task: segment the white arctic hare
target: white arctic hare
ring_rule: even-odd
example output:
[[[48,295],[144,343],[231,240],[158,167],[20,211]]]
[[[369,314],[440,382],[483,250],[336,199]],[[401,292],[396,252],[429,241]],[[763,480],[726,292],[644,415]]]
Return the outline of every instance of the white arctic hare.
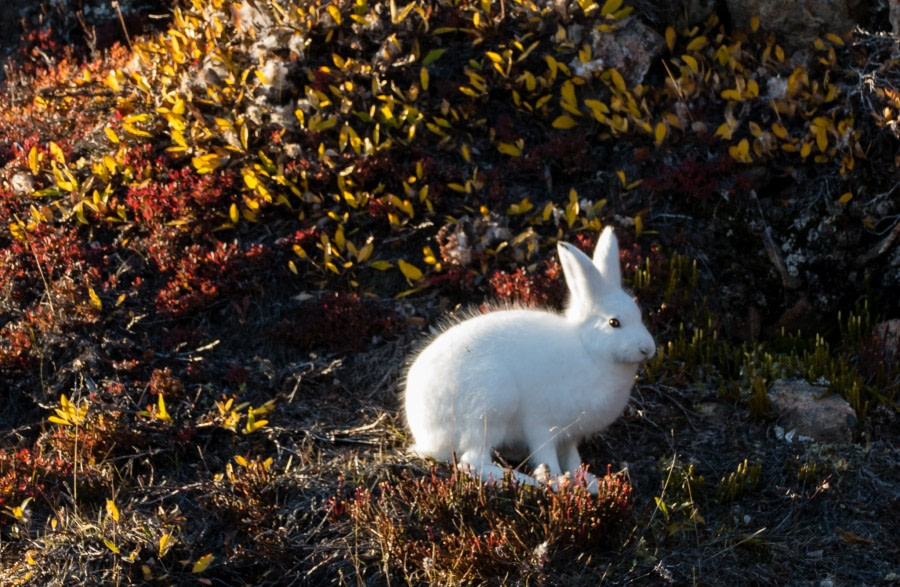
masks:
[[[405,397],[406,419],[415,441],[414,453],[449,462],[455,452],[458,463],[486,481],[500,479],[507,470],[491,462],[494,449],[524,449],[533,466],[544,465],[554,481],[564,472],[573,472],[583,464],[576,446],[581,440],[603,430],[622,414],[629,397],[638,365],[655,354],[655,341],[643,324],[638,306],[622,288],[617,239],[609,226],[601,234],[592,260],[569,243],[559,242],[558,251],[570,294],[565,315],[534,309],[511,309],[494,311],[460,322],[439,335],[416,357],[407,374]],[[511,472],[517,480],[533,486],[538,480],[515,470]],[[587,488],[596,491],[596,477],[586,475]]]

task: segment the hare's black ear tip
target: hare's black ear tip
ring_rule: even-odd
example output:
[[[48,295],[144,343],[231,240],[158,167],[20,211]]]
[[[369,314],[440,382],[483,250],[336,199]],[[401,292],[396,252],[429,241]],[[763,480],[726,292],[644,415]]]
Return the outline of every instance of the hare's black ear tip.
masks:
[[[570,251],[571,252],[573,247],[574,246],[569,243],[564,241],[558,241],[557,244],[558,251],[562,252],[564,250]]]

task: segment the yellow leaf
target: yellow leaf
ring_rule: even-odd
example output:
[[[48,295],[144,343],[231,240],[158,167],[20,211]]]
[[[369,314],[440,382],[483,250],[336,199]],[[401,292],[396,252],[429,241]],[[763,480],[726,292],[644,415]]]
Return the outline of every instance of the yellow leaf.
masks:
[[[123,122],[122,127],[127,133],[136,136],[148,138],[152,138],[152,134],[146,131],[135,126],[129,122]]]
[[[106,503],[106,509],[107,515],[117,522],[120,520],[120,514],[118,509],[113,500],[107,498]]]
[[[824,153],[827,149],[828,143],[827,133],[823,130],[816,133],[816,143],[818,147],[820,152]]]
[[[601,9],[601,16],[606,16],[611,14],[615,12],[622,6],[623,0],[606,0]]]
[[[251,433],[267,425],[269,421],[265,420],[252,420],[248,419],[244,432],[246,434]]]
[[[759,88],[758,83],[755,79],[751,79],[747,81],[747,87],[744,93],[744,96],[750,98],[755,98],[759,96]]]
[[[542,221],[547,222],[550,218],[555,208],[552,202],[547,202],[547,203],[542,211],[541,215]]]
[[[786,128],[781,124],[776,122],[777,123],[773,123],[771,127],[774,134],[779,138],[783,140],[788,138],[788,132]]]
[[[205,555],[201,557],[193,564],[191,572],[194,574],[198,574],[204,572],[210,565],[213,561],[215,557],[211,553]]]
[[[518,203],[510,205],[510,206],[507,210],[507,214],[512,215],[519,215],[524,214],[528,212],[534,208],[534,207],[529,198],[527,196]]]
[[[500,152],[513,157],[517,157],[521,155],[522,151],[521,147],[515,144],[500,142],[497,147]]]
[[[60,146],[52,140],[49,144],[49,150],[52,157],[61,165],[65,165],[66,161],[65,156]]]
[[[616,90],[621,93],[625,93],[627,88],[623,77],[615,68],[611,68],[610,73],[611,79]]]
[[[239,133],[240,135],[240,141],[244,151],[248,150],[249,134],[249,127],[245,124],[241,124]]]
[[[751,32],[755,33],[759,28],[760,23],[760,19],[758,15],[753,15],[751,18],[750,22],[750,26]]]
[[[577,100],[575,92],[575,84],[569,80],[563,84],[561,91],[561,106],[574,114],[577,114]]]
[[[578,53],[579,60],[583,63],[587,63],[591,61],[592,55],[592,51],[591,46],[587,44],[583,44],[581,48]]]
[[[159,558],[164,557],[171,548],[176,542],[173,538],[171,533],[166,533],[160,537],[158,549],[158,554]]]
[[[119,295],[116,301],[115,306],[115,307],[119,307],[125,300],[127,296],[124,293]]]
[[[115,132],[110,126],[106,126],[104,129],[106,135],[110,141],[114,144],[118,145],[121,142],[118,136]]]
[[[420,83],[422,90],[428,90],[430,77],[429,76],[428,70],[426,67],[422,67],[420,71]]]
[[[667,133],[667,127],[664,122],[660,122],[656,124],[655,133],[655,142],[656,146],[662,145]]]
[[[29,152],[28,157],[28,163],[29,169],[33,175],[37,175],[40,170],[39,164],[42,157],[38,152],[36,146],[32,146]]]
[[[722,138],[727,141],[731,139],[735,128],[728,120],[718,127],[714,134]]]
[[[103,541],[109,550],[116,554],[120,554],[120,550],[111,540],[104,538]]]
[[[374,249],[374,243],[371,236],[363,246],[357,253],[356,257],[358,262],[362,263],[368,260],[372,253]]]
[[[111,70],[106,78],[105,78],[103,83],[108,87],[114,92],[118,93],[121,88],[119,81],[119,76],[122,73],[115,70]]]
[[[167,411],[165,402],[163,394],[159,392],[158,397],[158,410],[156,416],[159,420],[166,421],[172,421],[171,417]]]
[[[708,39],[704,36],[700,36],[693,39],[686,47],[686,51],[698,51],[703,48],[708,44]]]
[[[209,153],[205,155],[192,157],[192,163],[194,167],[199,174],[205,174],[214,171],[224,164],[224,158],[215,153]]]
[[[667,26],[665,33],[665,37],[667,46],[670,51],[673,51],[674,49],[676,38],[676,32],[672,26]]]
[[[334,20],[335,24],[339,26],[342,22],[341,13],[338,7],[333,4],[328,4],[327,9],[328,13],[332,18]]]
[[[269,400],[257,408],[252,408],[254,415],[263,415],[271,413],[274,411],[276,404],[275,400]]]
[[[839,200],[838,200],[840,204],[845,204],[852,200],[853,196],[852,192],[846,192],[840,196]]]
[[[49,421],[60,425],[66,426],[70,426],[73,424],[72,423],[65,419],[55,416],[49,416],[48,419]]]
[[[460,148],[460,152],[463,158],[467,163],[471,163],[471,151],[469,145],[463,143]]]
[[[423,277],[423,273],[415,266],[399,258],[398,263],[398,267],[405,277],[412,283],[420,281]]]
[[[229,209],[229,218],[233,224],[237,224],[240,219],[240,215],[239,210],[237,204],[232,203]]]
[[[91,304],[94,308],[98,310],[102,310],[102,301],[98,295],[92,287],[88,287],[88,292]]]
[[[250,190],[255,190],[259,184],[259,180],[254,172],[251,168],[248,167],[243,170],[242,175],[245,184]]]
[[[610,113],[609,107],[604,103],[598,100],[592,99],[585,99],[584,103],[592,112],[595,119],[601,122],[605,120],[605,116],[603,115]]]
[[[245,468],[249,466],[249,463],[244,456],[240,455],[235,455],[234,458],[235,462],[236,462],[240,465]]]
[[[682,59],[689,68],[695,74],[699,73],[699,65],[697,61],[694,57],[684,54],[686,55],[682,55]]]
[[[552,126],[557,129],[570,129],[575,127],[579,124],[569,115],[565,114],[558,117],[553,121]]]
[[[835,45],[840,46],[844,46],[844,40],[839,36],[833,33],[826,34],[826,38],[830,41]]]
[[[748,139],[744,138],[737,145],[729,146],[729,155],[734,159],[738,161],[747,163],[753,161],[749,153],[749,143]]]

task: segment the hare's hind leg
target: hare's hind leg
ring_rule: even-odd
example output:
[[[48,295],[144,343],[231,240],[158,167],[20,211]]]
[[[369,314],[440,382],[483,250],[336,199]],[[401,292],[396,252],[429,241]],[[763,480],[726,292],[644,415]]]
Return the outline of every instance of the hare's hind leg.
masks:
[[[466,451],[460,457],[457,466],[462,471],[479,478],[484,483],[495,483],[503,480],[506,475],[510,475],[518,483],[531,486],[542,486],[540,482],[534,478],[518,471],[500,466],[492,462],[490,451],[486,452],[480,451]]]

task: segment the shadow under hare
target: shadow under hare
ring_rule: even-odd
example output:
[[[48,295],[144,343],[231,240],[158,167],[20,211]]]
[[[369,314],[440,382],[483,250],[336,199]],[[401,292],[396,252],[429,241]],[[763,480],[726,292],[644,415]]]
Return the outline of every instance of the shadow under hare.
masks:
[[[524,484],[537,485],[548,478],[554,485],[566,471],[573,474],[583,465],[577,447],[580,441],[605,429],[624,412],[639,364],[655,355],[655,344],[632,297],[623,290],[617,240],[610,226],[602,232],[591,259],[569,243],[559,242],[558,251],[570,296],[564,314],[538,309],[513,309],[497,310],[459,322],[440,334],[417,355],[407,374],[405,392],[405,417],[414,438],[413,453],[449,462],[455,455],[458,465],[485,481],[498,480],[508,473]],[[522,452],[541,475],[540,479],[494,464],[493,451],[502,449]],[[587,488],[596,493],[596,477],[585,473]]]

